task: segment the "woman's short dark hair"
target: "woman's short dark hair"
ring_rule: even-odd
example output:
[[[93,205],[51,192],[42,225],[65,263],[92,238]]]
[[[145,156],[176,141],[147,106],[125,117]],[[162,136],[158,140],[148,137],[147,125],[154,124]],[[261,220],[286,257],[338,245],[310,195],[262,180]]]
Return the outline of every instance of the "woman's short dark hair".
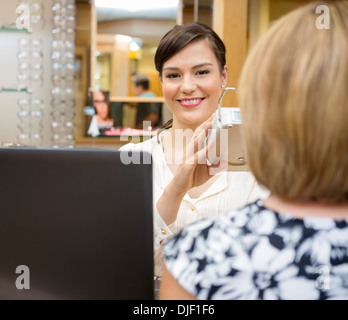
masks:
[[[209,44],[217,59],[220,67],[221,73],[226,65],[226,49],[224,43],[216,33],[209,26],[195,22],[185,25],[177,25],[164,35],[159,44],[155,56],[155,66],[161,77],[164,63],[177,53],[190,44],[203,40],[208,40]]]

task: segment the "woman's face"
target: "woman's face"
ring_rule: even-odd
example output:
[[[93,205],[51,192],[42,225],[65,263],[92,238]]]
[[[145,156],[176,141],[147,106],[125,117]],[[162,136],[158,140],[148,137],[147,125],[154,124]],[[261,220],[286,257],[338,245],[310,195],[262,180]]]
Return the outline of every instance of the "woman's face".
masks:
[[[97,113],[100,117],[100,118],[104,120],[107,119],[108,111],[108,105],[106,101],[105,102],[105,97],[103,93],[99,91],[95,91],[94,93],[93,91],[93,99],[94,105],[96,109]]]
[[[203,40],[189,45],[177,53],[163,64],[162,75],[161,81],[163,93],[166,103],[173,114],[173,128],[190,128],[194,129],[207,119],[216,110],[221,91],[221,85],[225,85],[227,80],[227,66],[221,73],[218,61],[209,45],[207,40]]]

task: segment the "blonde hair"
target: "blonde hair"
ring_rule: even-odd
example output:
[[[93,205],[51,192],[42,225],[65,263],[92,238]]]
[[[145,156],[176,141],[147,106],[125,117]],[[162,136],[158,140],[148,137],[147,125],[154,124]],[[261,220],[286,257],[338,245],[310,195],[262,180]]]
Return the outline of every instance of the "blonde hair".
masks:
[[[331,203],[348,202],[348,1],[321,1],[308,4],[288,14],[275,23],[254,47],[244,66],[239,85],[239,96],[243,122],[243,132],[249,166],[259,183],[265,186],[274,194],[286,200],[312,200]],[[330,29],[318,29],[316,22],[319,15],[316,11],[317,6],[325,4],[330,9]]]

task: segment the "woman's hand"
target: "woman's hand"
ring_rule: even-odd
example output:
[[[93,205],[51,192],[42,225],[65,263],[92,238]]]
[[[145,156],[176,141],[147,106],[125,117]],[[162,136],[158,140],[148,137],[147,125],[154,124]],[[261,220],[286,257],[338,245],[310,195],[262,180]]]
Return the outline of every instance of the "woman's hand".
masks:
[[[176,169],[172,182],[175,186],[174,191],[177,194],[186,194],[191,188],[200,186],[210,179],[214,175],[210,175],[209,171],[210,167],[207,163],[207,152],[213,145],[212,141],[207,145],[206,141],[208,136],[208,132],[212,127],[212,121],[213,115],[198,127],[196,129],[193,134],[191,141],[184,150],[182,163]]]
[[[208,150],[214,145],[213,141],[207,144],[206,141],[208,134],[208,130],[212,128],[212,121],[214,113],[210,118],[200,125],[194,132],[192,138],[183,153],[183,161],[176,169],[172,181],[167,186],[157,204],[157,209],[165,223],[168,225],[172,223],[176,220],[177,214],[182,200],[186,193],[192,188],[197,187],[202,185],[215,175],[210,174],[210,168],[219,168],[217,171],[224,168],[224,164],[218,163],[215,165],[208,165],[207,158]]]

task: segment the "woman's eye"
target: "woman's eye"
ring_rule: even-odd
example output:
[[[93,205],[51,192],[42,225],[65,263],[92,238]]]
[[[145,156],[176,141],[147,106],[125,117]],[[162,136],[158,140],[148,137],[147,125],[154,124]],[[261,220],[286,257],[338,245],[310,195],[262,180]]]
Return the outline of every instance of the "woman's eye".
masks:
[[[209,70],[200,70],[196,73],[199,75],[204,75],[209,73]]]
[[[175,73],[170,73],[166,75],[166,79],[167,78],[171,79],[179,77],[179,74]]]

